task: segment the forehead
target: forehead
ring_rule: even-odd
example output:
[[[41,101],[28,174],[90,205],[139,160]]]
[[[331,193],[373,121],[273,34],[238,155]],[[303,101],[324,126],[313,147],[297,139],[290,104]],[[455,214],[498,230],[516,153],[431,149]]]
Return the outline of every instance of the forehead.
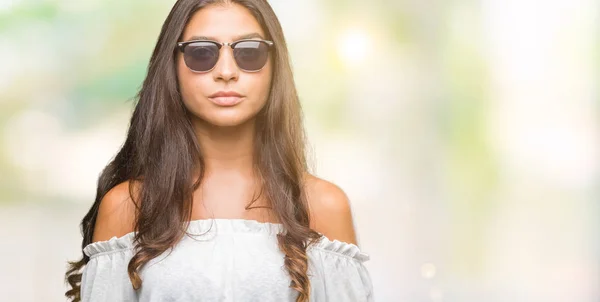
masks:
[[[260,25],[248,9],[238,4],[212,4],[201,9],[194,14],[184,29],[183,39],[188,40],[194,36],[202,36],[211,37],[220,42],[226,42],[233,41],[235,38],[248,33],[258,33],[265,39],[265,34]]]

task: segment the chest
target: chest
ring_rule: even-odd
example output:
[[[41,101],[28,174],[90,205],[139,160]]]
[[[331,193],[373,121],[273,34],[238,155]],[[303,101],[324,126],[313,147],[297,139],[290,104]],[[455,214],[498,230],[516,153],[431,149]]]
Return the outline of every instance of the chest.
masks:
[[[251,234],[230,234],[217,230],[218,236],[210,237],[215,232],[193,238],[185,237],[171,252],[167,251],[160,256],[150,261],[141,271],[141,276],[143,284],[140,290],[140,301],[167,301],[166,298],[176,301],[292,301],[295,294],[289,287],[290,279],[284,266],[284,254],[278,249],[275,236],[258,236]]]

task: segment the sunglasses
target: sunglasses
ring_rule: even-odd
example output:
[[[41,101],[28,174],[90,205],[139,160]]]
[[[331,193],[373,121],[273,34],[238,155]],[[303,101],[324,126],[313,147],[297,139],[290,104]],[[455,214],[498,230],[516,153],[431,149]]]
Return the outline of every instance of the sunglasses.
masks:
[[[256,72],[262,69],[266,64],[270,49],[273,45],[273,41],[251,39],[253,40],[241,40],[229,43],[227,42],[221,43],[209,40],[196,40],[181,42],[177,42],[177,47],[183,54],[184,61],[187,67],[194,72],[202,73],[211,71],[215,67],[220,55],[220,49],[224,46],[231,46],[235,62],[240,69],[247,72]]]

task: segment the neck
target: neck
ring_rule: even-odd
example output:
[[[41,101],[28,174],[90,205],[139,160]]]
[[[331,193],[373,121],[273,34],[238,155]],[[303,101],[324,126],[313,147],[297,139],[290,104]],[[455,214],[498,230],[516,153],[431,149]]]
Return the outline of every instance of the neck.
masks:
[[[252,172],[254,164],[254,152],[255,124],[254,119],[241,125],[229,127],[221,127],[208,124],[200,121],[194,124],[196,134],[201,150],[205,165],[204,167],[206,175],[225,170],[235,170],[241,172]]]

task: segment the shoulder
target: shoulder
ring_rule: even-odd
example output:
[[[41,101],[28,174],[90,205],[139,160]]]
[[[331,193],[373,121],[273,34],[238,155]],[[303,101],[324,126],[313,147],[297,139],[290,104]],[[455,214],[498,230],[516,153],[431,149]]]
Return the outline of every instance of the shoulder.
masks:
[[[108,240],[114,236],[120,237],[134,230],[134,225],[136,209],[131,193],[135,194],[136,186],[134,182],[126,181],[114,187],[105,194],[99,206],[92,242]],[[130,191],[130,184],[132,187]]]
[[[324,235],[331,240],[337,240],[349,243],[357,244],[350,203],[348,198],[344,191],[338,186],[333,183],[310,174],[306,174],[304,180],[304,187],[308,201],[311,220],[311,228]]]

